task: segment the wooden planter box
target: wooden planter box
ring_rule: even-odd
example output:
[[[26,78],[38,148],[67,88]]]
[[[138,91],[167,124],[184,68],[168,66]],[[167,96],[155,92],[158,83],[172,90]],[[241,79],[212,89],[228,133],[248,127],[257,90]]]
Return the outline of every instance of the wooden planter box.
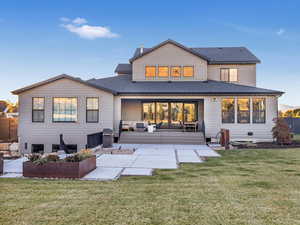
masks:
[[[23,165],[23,176],[26,177],[49,178],[81,178],[91,171],[95,169],[96,167],[96,156],[92,156],[94,157],[88,158],[80,162],[51,162],[41,165],[36,165],[33,163],[29,161],[24,162]]]

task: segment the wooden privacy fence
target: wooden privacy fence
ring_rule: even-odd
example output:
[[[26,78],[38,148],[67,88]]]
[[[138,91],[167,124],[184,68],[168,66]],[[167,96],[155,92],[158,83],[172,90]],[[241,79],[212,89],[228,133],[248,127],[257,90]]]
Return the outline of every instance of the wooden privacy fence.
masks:
[[[300,134],[300,118],[294,118],[286,117],[285,120],[288,124],[292,132],[296,134]]]
[[[18,126],[18,119],[16,118],[10,118],[0,117],[0,143],[1,141],[3,142],[12,141],[17,142],[18,140],[17,130]]]

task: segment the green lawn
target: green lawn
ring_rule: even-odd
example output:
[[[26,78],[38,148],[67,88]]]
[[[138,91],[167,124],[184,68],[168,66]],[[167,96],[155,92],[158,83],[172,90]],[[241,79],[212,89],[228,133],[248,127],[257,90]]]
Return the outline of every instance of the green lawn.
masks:
[[[184,164],[180,170],[158,170],[156,176],[148,177],[128,177],[112,182],[52,180],[16,179],[0,179],[0,225],[12,225],[65,224],[71,225],[82,224],[100,224],[129,225],[133,224],[170,225],[194,225],[198,224],[209,225],[263,225],[276,224],[293,225],[300,224],[300,149],[290,149],[286,150],[264,150],[222,151],[223,157],[209,160],[202,164]]]
[[[300,134],[295,134],[294,136],[294,140],[300,141]]]

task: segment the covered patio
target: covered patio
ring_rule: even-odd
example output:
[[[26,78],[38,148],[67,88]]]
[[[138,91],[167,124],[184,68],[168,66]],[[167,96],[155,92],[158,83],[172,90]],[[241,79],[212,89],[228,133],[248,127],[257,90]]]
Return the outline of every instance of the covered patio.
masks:
[[[200,131],[200,126],[204,119],[204,99],[181,99],[147,98],[140,99],[121,99],[121,110],[122,130],[133,131],[137,131],[142,123],[146,129],[150,125],[155,125],[156,131],[191,131],[195,132]]]

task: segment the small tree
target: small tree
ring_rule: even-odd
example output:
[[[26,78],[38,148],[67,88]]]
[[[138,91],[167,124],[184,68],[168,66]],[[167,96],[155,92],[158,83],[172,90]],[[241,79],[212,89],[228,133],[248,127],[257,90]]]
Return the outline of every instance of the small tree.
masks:
[[[291,134],[290,129],[288,125],[285,121],[284,118],[282,118],[278,117],[280,118],[274,118],[273,120],[275,124],[273,128],[272,127],[273,138],[275,138],[278,144],[291,144],[292,140],[291,139]]]

